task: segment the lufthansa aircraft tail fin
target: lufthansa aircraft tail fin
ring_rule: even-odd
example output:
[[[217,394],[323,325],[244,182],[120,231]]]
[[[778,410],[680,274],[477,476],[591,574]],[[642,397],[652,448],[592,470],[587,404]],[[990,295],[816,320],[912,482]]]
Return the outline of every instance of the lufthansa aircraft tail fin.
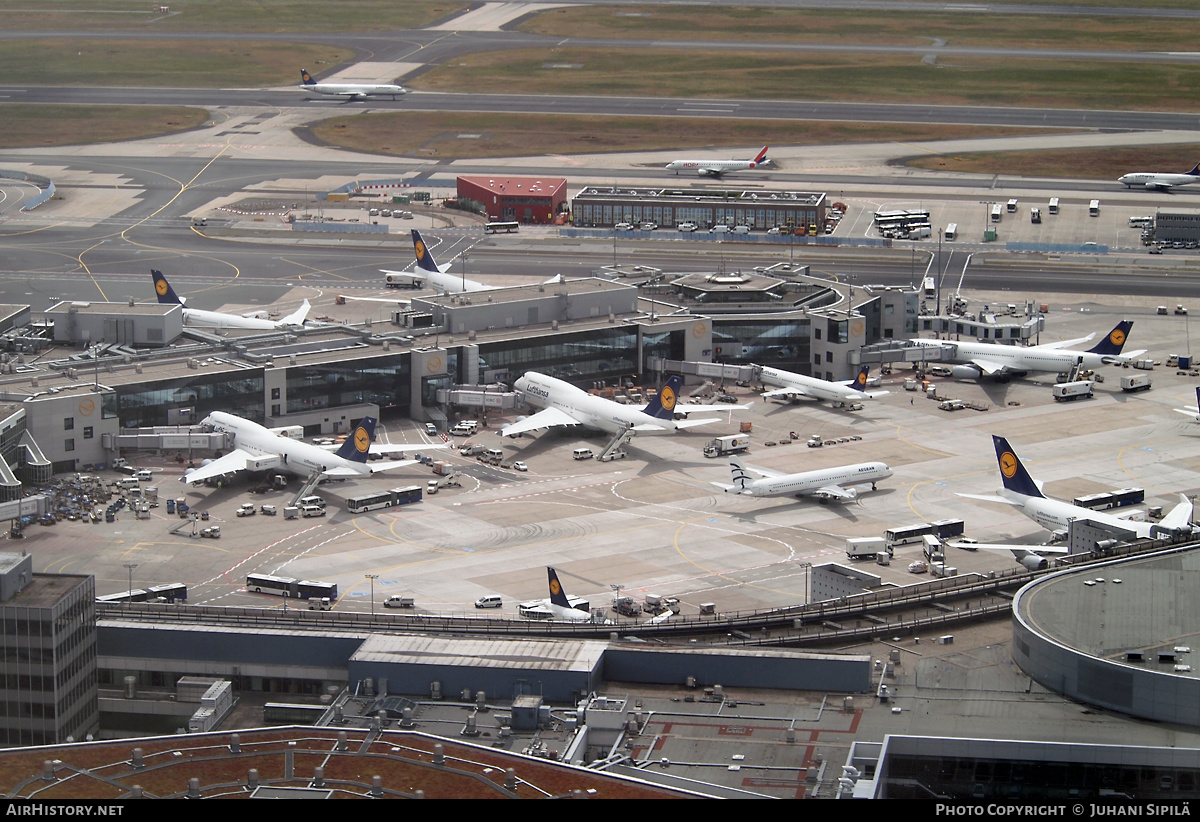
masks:
[[[422,270],[430,274],[439,274],[444,273],[443,268],[438,265],[434,259],[431,252],[426,245],[418,230],[412,229],[412,237],[417,266]]]
[[[338,456],[351,461],[363,463],[367,462],[370,445],[373,441],[377,419],[368,415],[356,426],[339,449],[334,453]]]
[[[169,284],[161,271],[152,269],[152,276],[157,297],[158,302],[164,304],[178,304],[182,305],[184,301],[180,299]]]
[[[301,68],[301,75],[302,85],[307,86],[315,86],[316,82],[305,68]]]
[[[550,598],[551,603],[557,606],[570,609],[572,607],[565,594],[554,567],[547,567]]]
[[[1133,321],[1122,321],[1115,326],[1109,334],[1095,346],[1088,350],[1089,353],[1107,356],[1115,356],[1120,355],[1132,326]]]
[[[659,419],[674,420],[674,411],[677,399],[682,386],[682,381],[679,375],[672,375],[655,398],[651,400],[644,409],[644,413]]]
[[[1004,437],[993,435],[994,444],[1004,487],[1007,491],[1023,496],[1032,497],[1045,497],[1040,488],[1028,473],[1015,452]]]

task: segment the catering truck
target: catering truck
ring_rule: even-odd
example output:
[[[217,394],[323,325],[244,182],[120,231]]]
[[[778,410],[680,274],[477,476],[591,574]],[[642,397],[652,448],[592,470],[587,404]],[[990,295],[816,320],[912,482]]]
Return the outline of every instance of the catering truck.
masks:
[[[750,443],[750,437],[744,434],[739,434],[720,437],[714,439],[705,444],[703,452],[706,457],[714,458],[747,451]]]

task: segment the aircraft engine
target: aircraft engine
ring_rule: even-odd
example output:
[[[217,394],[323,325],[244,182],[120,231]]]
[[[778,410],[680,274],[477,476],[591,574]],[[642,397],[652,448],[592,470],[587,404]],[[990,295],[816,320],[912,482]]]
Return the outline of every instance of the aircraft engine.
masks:
[[[1048,560],[1044,557],[1032,553],[1028,553],[1017,561],[1029,570],[1034,571],[1045,570],[1048,566]]]
[[[971,365],[956,365],[951,370],[951,377],[955,379],[979,379],[982,374],[981,370],[975,366]]]
[[[853,500],[857,498],[858,492],[856,488],[851,487],[844,490],[850,500]]]

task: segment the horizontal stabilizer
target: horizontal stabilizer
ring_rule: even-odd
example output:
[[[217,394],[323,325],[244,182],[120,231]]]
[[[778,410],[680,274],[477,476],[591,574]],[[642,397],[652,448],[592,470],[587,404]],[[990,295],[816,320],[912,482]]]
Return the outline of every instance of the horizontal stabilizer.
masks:
[[[957,496],[974,499],[982,501],[1006,504],[1012,506],[1020,506],[1024,503],[1020,501],[994,495],[982,495],[962,493],[958,493]]]

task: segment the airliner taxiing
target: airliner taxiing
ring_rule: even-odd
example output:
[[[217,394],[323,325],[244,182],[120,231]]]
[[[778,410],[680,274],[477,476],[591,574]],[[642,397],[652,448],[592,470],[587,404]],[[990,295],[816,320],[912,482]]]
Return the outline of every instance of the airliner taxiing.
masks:
[[[301,69],[301,88],[309,92],[346,98],[347,102],[364,99],[374,96],[390,96],[394,101],[398,96],[406,94],[407,90],[396,84],[342,83],[316,82],[306,69]]]
[[[874,491],[878,481],[892,476],[892,470],[883,462],[871,462],[791,474],[786,474],[766,469],[746,466],[739,458],[733,457],[730,461],[733,484],[711,483],[728,493],[752,496],[813,496],[824,502],[830,499],[848,501],[856,499],[858,491],[852,486],[869,483]],[[752,474],[759,474],[760,478],[754,478]]]
[[[1117,180],[1128,188],[1136,186],[1151,190],[1167,191],[1171,188],[1200,182],[1200,162],[1193,169],[1185,173],[1143,172],[1134,172],[1123,175]]]
[[[450,273],[451,264],[437,264],[431,251],[418,230],[414,229],[411,231],[416,264],[425,278],[427,284],[434,289],[447,293],[460,293],[496,290],[497,286],[492,286]],[[545,285],[562,283],[562,275],[558,275],[542,282]],[[408,273],[390,270],[382,270],[385,275],[390,274],[394,275]]]
[[[197,328],[241,329],[256,330],[273,330],[302,327],[311,308],[306,298],[298,310],[278,320],[272,320],[266,317],[264,312],[254,312],[248,315],[239,315],[189,308],[185,304],[169,284],[160,270],[151,271],[158,302],[164,304],[177,304],[182,306],[184,325]]]
[[[1194,530],[1191,524],[1194,503],[1180,493],[1180,502],[1157,523],[1134,521],[1047,497],[1042,490],[1042,485],[1031,477],[1006,439],[999,436],[992,436],[1004,488],[995,496],[961,493],[957,496],[989,502],[1000,503],[1019,508],[1024,515],[1050,531],[1067,529],[1073,520],[1088,520],[1097,524],[1132,532],[1139,538],[1168,538],[1180,533],[1189,534]],[[1039,570],[1047,564],[1046,554],[1066,554],[1066,549],[1041,546],[971,545],[972,548],[1004,549],[1012,551],[1020,563],[1033,570]]]
[[[754,169],[768,162],[767,153],[768,147],[764,146],[752,160],[712,160],[684,159],[672,161],[666,165],[664,169],[674,171],[677,175],[681,171],[693,171],[700,176],[720,177],[724,173],[735,171]]]

